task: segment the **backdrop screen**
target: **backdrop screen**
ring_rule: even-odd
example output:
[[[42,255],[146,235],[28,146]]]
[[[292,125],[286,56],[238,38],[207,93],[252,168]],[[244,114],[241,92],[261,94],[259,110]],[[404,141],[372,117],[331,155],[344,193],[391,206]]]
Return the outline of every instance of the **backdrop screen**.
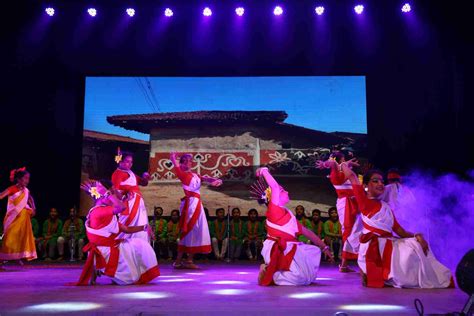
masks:
[[[324,212],[335,203],[335,195],[324,172],[313,167],[315,161],[326,156],[334,148],[344,149],[363,159],[365,155],[367,140],[365,76],[339,76],[309,77],[86,77],[82,179],[109,179],[116,168],[114,157],[118,147],[134,153],[133,171],[139,175],[146,171],[153,177],[148,186],[140,188],[150,215],[155,205],[163,207],[165,215],[178,208],[183,193],[169,160],[169,152],[191,153],[194,159],[193,170],[199,174],[223,178],[225,184],[218,188],[202,187],[203,203],[212,216],[217,207],[239,207],[244,214],[251,208],[257,208],[262,215],[266,210],[249,198],[248,188],[255,179],[254,172],[256,166],[267,165],[290,194],[292,208],[299,204],[304,206],[308,215],[314,207]],[[91,203],[84,194],[81,198],[81,214],[86,213]]]

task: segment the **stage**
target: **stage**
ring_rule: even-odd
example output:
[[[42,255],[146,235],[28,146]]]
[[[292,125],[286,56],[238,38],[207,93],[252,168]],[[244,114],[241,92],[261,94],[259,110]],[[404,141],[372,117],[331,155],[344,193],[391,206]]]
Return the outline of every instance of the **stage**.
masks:
[[[6,271],[0,272],[0,314],[58,314],[73,313],[79,315],[158,315],[186,314],[201,315],[215,314],[226,315],[243,315],[253,314],[266,315],[293,314],[333,315],[337,312],[344,312],[348,315],[402,315],[417,315],[413,302],[418,297],[424,305],[425,313],[446,313],[461,310],[468,296],[457,289],[429,290],[417,290],[386,288],[382,289],[370,289],[362,287],[358,273],[340,274],[335,266],[325,265],[321,268],[316,285],[302,287],[261,287],[256,284],[258,268],[258,264],[244,263],[200,263],[201,270],[174,270],[169,262],[160,264],[161,276],[152,284],[141,286],[122,286],[112,285],[106,277],[98,278],[99,285],[88,287],[69,286],[65,283],[76,281],[81,271],[81,264],[52,264],[36,263],[23,266],[6,265]]]

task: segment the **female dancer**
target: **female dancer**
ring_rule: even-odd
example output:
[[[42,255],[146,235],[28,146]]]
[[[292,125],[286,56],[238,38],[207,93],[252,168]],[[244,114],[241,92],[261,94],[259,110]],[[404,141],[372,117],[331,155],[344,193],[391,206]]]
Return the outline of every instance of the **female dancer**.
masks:
[[[341,152],[333,152],[329,160],[325,161],[317,160],[316,167],[321,169],[326,168],[331,169],[329,178],[335,189],[338,197],[336,203],[339,219],[341,225],[343,246],[342,253],[342,260],[338,270],[341,272],[355,272],[348,265],[348,260],[356,260],[358,256],[358,251],[360,243],[359,240],[362,228],[359,213],[351,184],[342,172],[340,164],[345,162],[345,155]],[[358,166],[357,160],[354,158],[347,162],[348,167]]]
[[[364,188],[358,178],[347,163],[342,163],[341,167],[346,178],[351,182],[361,215],[364,227],[360,238],[361,242],[359,252],[358,263],[363,276],[363,284],[369,287],[383,287],[387,285],[402,288],[444,288],[453,286],[451,271],[436,260],[422,234],[408,232],[399,225],[390,207],[386,202],[379,200],[384,191],[383,173],[376,170],[369,170],[363,177]],[[393,233],[397,234],[401,238],[394,238]]]
[[[118,233],[129,234],[140,232],[152,235],[151,229],[147,224],[138,226],[126,226],[118,222],[116,215],[125,210],[127,206],[121,201],[122,195],[118,191],[113,189],[109,190],[98,181],[89,181],[82,184],[81,188],[89,194],[95,201],[95,206],[90,209],[85,225],[89,242],[83,249],[89,253],[79,280],[75,285],[82,285],[95,284],[95,277],[102,274],[112,278],[113,282],[120,285],[133,284],[144,284],[149,282],[160,275],[156,257],[153,249],[148,242],[140,238],[117,239]]]
[[[127,207],[125,211],[119,215],[119,222],[126,226],[138,226],[148,224],[148,217],[146,208],[138,185],[147,186],[150,177],[147,172],[143,173],[142,177],[138,177],[131,169],[133,165],[133,154],[128,152],[121,152],[119,147],[115,160],[118,164],[118,168],[114,172],[112,176],[112,182],[113,186],[116,190],[120,190],[122,194],[126,195]],[[149,235],[145,232],[138,232],[131,234],[119,234],[117,238],[140,238],[149,242]]]
[[[260,181],[253,185],[251,193],[259,202],[263,202],[268,206],[266,216],[267,216],[266,225],[268,234],[263,246],[262,253],[265,263],[260,266],[260,271],[258,279],[259,284],[265,286],[273,284],[280,285],[308,285],[315,281],[321,258],[321,250],[333,262],[333,256],[327,245],[311,231],[299,223],[293,213],[284,207],[289,201],[289,194],[276,181],[266,167],[257,169],[256,173],[257,177],[263,177],[265,181]],[[315,245],[310,245],[298,242],[298,235],[304,235]]]
[[[185,268],[194,269],[198,268],[193,262],[193,256],[197,253],[211,253],[211,243],[208,225],[200,197],[200,193],[201,181],[205,181],[212,186],[221,186],[222,180],[206,176],[201,176],[195,173],[191,172],[192,166],[192,155],[188,154],[182,155],[177,161],[176,153],[172,152],[170,156],[170,159],[174,166],[174,171],[181,182],[185,195],[181,202],[180,211],[180,237],[178,245],[178,255],[174,265],[175,268]],[[183,263],[182,258],[185,252],[187,255],[187,261]]]
[[[12,170],[10,176],[10,181],[15,183],[0,194],[0,200],[8,195],[8,201],[7,212],[4,219],[4,235],[0,252],[0,260],[18,260],[22,266],[22,259],[32,260],[37,258],[35,243],[35,239],[33,233],[31,223],[31,217],[35,215],[36,207],[32,196],[31,196],[27,187],[30,179],[30,174],[24,167],[23,168]]]

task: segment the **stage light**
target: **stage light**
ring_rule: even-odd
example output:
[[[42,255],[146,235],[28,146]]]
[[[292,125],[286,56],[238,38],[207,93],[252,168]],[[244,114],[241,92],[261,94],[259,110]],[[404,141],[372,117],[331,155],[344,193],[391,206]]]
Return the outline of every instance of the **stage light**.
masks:
[[[160,282],[164,282],[168,283],[175,282],[185,282],[194,281],[194,279],[189,279],[183,278],[181,279],[172,279],[160,280]]]
[[[279,16],[283,14],[283,10],[281,6],[276,6],[273,11],[273,13],[275,16]]]
[[[171,294],[164,292],[132,292],[130,293],[119,293],[114,295],[114,297],[116,297],[128,299],[159,299],[166,298],[172,296]]]
[[[362,14],[364,10],[364,6],[362,5],[357,5],[354,7],[354,11],[358,14]]]
[[[97,14],[97,10],[94,8],[90,8],[87,10],[88,14],[92,17],[95,17]]]
[[[190,275],[195,275],[200,276],[205,275],[205,273],[199,272],[189,272],[185,274]]]
[[[291,294],[288,296],[289,298],[300,299],[308,299],[324,297],[328,296],[330,294],[318,292],[307,292],[305,293],[297,293]]]
[[[135,9],[131,8],[127,8],[126,11],[127,14],[131,17],[133,17],[135,14]]]
[[[162,275],[161,274],[160,279],[165,278],[179,278],[182,276],[178,275]]]
[[[243,16],[245,12],[245,11],[243,7],[239,7],[235,9],[236,14],[239,16]]]
[[[405,3],[402,7],[401,11],[404,13],[407,13],[411,11],[411,5],[409,3]]]
[[[170,8],[166,8],[164,12],[164,15],[167,17],[171,17],[175,14],[173,12]]]
[[[232,285],[237,284],[242,285],[249,284],[248,282],[240,281],[227,280],[223,280],[221,281],[217,281],[209,282],[206,284],[223,285]]]
[[[203,15],[207,17],[211,16],[212,14],[212,12],[210,8],[208,7],[206,7],[203,11]]]
[[[85,311],[98,309],[104,306],[101,304],[86,302],[57,302],[55,303],[47,303],[29,306],[22,308],[22,311],[28,312],[45,313],[51,313],[72,312]]]
[[[249,272],[237,272],[237,274],[242,275],[247,275],[251,273]]]
[[[250,293],[251,292],[247,290],[233,289],[219,289],[221,290],[216,290],[210,291],[207,293],[218,295],[224,295],[228,296],[235,295],[242,295]]]
[[[317,15],[322,15],[324,13],[325,9],[323,6],[319,6],[315,8],[315,11]]]
[[[396,305],[374,304],[361,304],[355,305],[343,305],[338,308],[340,308],[344,310],[353,311],[395,311],[404,310],[405,308],[404,306]]]
[[[321,277],[320,279],[319,277],[315,280],[320,281],[324,281],[335,280],[333,278]]]
[[[50,16],[54,16],[55,12],[54,8],[50,7],[49,7],[45,9],[46,14],[48,14]]]

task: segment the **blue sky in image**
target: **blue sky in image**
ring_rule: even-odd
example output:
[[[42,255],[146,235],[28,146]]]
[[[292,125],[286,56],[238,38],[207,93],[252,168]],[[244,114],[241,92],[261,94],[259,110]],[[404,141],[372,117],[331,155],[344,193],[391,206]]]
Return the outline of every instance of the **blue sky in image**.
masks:
[[[367,133],[365,76],[320,76],[316,77],[147,77],[157,99],[160,112],[177,112],[207,110],[282,110],[288,113],[287,123],[328,132],[338,131],[362,133]],[[87,77],[86,82],[84,128],[86,129],[149,140],[148,135],[113,126],[106,122],[106,116],[151,113],[157,112],[147,101],[135,77]]]

